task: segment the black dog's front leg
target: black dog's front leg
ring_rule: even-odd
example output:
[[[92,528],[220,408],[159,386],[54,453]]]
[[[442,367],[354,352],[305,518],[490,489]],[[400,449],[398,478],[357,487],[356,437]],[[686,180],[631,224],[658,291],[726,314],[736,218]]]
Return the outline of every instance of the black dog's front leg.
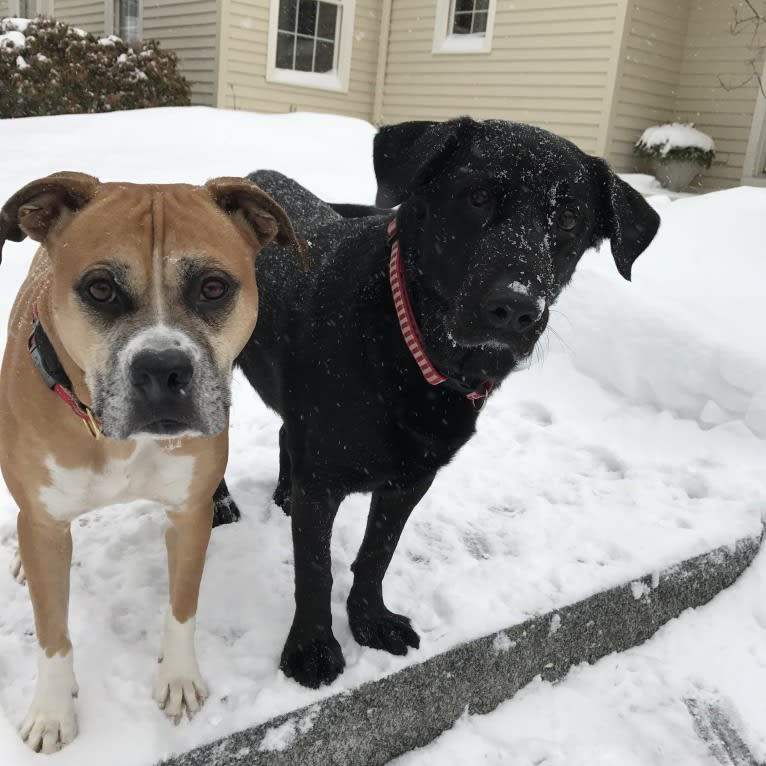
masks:
[[[273,500],[275,504],[282,508],[283,512],[290,517],[291,499],[291,462],[287,445],[287,435],[286,426],[283,424],[280,429],[279,434],[279,474],[277,486],[273,495]]]
[[[409,617],[388,611],[384,603],[382,593],[382,582],[401,534],[411,512],[427,491],[434,479],[433,473],[413,485],[403,488],[378,489],[373,494],[365,535],[352,569],[354,573],[354,582],[347,601],[347,610],[352,633],[358,643],[399,655],[407,654],[408,646],[419,648],[419,635],[412,629]]]
[[[341,649],[332,632],[331,601],[332,582],[330,545],[333,522],[341,499],[333,497],[323,488],[308,488],[295,481],[292,488],[291,518],[295,567],[295,613],[293,622],[282,653],[280,667],[286,675],[311,688],[330,683],[342,672],[345,663]]]
[[[222,479],[213,496],[214,509],[214,513],[212,525],[213,527],[238,521],[241,517],[240,511],[230,494],[229,490],[224,479]]]

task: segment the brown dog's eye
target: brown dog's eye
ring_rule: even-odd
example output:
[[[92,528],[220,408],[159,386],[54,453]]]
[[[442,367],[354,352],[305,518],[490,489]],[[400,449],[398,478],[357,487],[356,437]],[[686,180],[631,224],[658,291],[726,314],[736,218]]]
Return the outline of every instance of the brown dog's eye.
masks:
[[[100,303],[109,303],[114,301],[116,297],[116,290],[114,284],[107,280],[99,279],[90,283],[87,288],[88,293],[92,299]]]
[[[200,290],[200,299],[207,301],[215,301],[220,299],[228,292],[228,284],[219,278],[208,278],[202,284]]]
[[[480,187],[480,188],[475,189],[471,192],[470,197],[471,204],[477,207],[482,207],[488,205],[491,199],[491,193],[485,188]]]
[[[574,229],[578,222],[577,214],[572,210],[567,208],[563,210],[558,214],[557,221],[559,227],[566,231],[570,231]]]

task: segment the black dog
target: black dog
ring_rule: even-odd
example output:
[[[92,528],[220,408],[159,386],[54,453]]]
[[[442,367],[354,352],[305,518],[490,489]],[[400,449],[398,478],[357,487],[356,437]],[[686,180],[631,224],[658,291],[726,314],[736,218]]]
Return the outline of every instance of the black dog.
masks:
[[[660,220],[640,195],[615,175],[603,160],[587,156],[571,143],[535,127],[501,121],[476,122],[465,118],[444,123],[414,122],[383,128],[374,140],[374,163],[379,186],[377,205],[401,205],[397,212],[384,216],[344,217],[293,181],[268,170],[250,177],[284,207],[297,230],[310,241],[308,273],[300,272],[291,253],[269,246],[258,260],[258,281],[263,296],[256,330],[238,362],[267,405],[281,414],[279,481],[273,499],[291,514],[295,561],[295,616],[281,658],[282,671],[311,688],[334,680],[345,666],[341,649],[332,632],[330,542],[333,521],[340,502],[351,492],[373,492],[366,533],[353,567],[354,581],[347,603],[350,628],[358,643],[402,655],[420,642],[407,617],[389,612],[382,599],[382,581],[408,516],[431,485],[435,475],[472,436],[482,399],[531,353],[547,323],[550,307],[569,280],[583,252],[609,238],[619,274],[629,280],[632,263],[654,238]],[[344,216],[359,216],[377,209],[338,205]],[[402,263],[393,267],[396,308],[390,280],[392,252]],[[224,486],[218,496],[221,512],[228,501]]]

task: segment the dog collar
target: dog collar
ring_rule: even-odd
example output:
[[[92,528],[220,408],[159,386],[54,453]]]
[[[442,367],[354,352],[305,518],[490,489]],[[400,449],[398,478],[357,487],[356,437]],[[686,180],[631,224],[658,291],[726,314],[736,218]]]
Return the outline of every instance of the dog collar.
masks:
[[[99,420],[88,406],[79,401],[72,391],[72,385],[40,321],[37,305],[32,306],[32,331],[28,340],[28,349],[32,360],[47,386],[62,399],[81,420],[89,434],[97,440],[103,435],[101,429]]]
[[[455,388],[466,396],[479,409],[494,388],[494,382],[488,379],[473,389],[444,375],[436,369],[426,353],[422,341],[422,336],[407,293],[396,219],[394,218],[387,227],[387,235],[391,250],[389,268],[390,285],[399,324],[405,343],[413,357],[425,379],[430,385],[435,386],[445,383],[451,388]]]

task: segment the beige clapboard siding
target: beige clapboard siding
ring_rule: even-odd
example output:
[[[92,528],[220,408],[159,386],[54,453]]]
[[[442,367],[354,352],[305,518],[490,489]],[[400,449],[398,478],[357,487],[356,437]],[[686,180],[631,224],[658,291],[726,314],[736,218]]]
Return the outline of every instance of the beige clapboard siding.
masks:
[[[219,77],[219,106],[267,112],[308,111],[339,113],[366,119],[371,118],[374,93],[381,10],[379,0],[357,0],[356,4],[349,89],[347,93],[274,83],[266,81],[267,61],[269,0],[226,0],[222,38],[223,54]]]
[[[143,0],[143,38],[148,39],[153,38],[159,40],[163,48],[175,51],[178,56],[179,69],[191,86],[193,104],[214,106],[216,98],[215,88],[218,3],[214,0]]]
[[[53,15],[56,19],[69,25],[81,28],[95,35],[100,36],[105,34],[105,5],[103,0],[54,0],[53,7]]]
[[[746,31],[737,36],[730,35],[729,28],[734,18],[734,7],[744,5],[736,0],[693,0],[681,69],[676,109],[678,117],[685,121],[693,121],[697,127],[714,137],[717,148],[717,155],[713,167],[702,176],[702,190],[729,187],[740,183],[744,159],[757,93],[755,83],[728,91],[721,85],[720,79],[730,86],[745,79],[750,71],[746,62],[750,55],[746,45],[752,34]]]
[[[480,120],[493,117],[532,123],[547,128],[572,140],[588,152],[599,152],[599,136],[605,128],[604,115],[608,107],[609,73],[622,0],[517,0],[511,3],[498,0],[491,53],[485,54],[432,54],[437,0],[393,0],[382,114],[382,122],[389,123],[412,119],[445,119],[466,113]]]
[[[646,127],[667,122],[673,119],[689,12],[689,0],[632,0],[629,4],[623,41],[619,59],[607,157],[619,171],[639,170],[640,164],[631,149]]]

